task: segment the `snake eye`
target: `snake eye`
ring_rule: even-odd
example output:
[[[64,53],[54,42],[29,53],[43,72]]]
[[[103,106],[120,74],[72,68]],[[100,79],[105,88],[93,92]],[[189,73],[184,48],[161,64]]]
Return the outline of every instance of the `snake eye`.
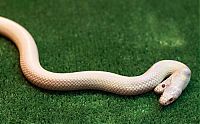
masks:
[[[162,88],[166,87],[165,86],[165,84],[162,84]]]
[[[173,101],[173,98],[170,98],[169,100],[170,102]]]

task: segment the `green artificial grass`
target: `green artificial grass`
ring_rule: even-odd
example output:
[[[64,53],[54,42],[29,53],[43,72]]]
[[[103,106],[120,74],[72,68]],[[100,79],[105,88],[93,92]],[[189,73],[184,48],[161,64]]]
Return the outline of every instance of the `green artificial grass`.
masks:
[[[151,65],[160,60],[165,59],[171,59],[180,61],[185,63],[192,69],[192,77],[188,86],[179,99],[174,103],[166,107],[160,106],[158,102],[159,96],[152,92],[137,96],[119,96],[114,94],[101,91],[86,90],[82,91],[59,92],[43,90],[32,85],[26,80],[21,71],[19,64],[19,54],[15,45],[9,40],[0,35],[0,122],[3,123],[101,123],[177,123],[200,123],[200,118],[198,114],[200,110],[200,81],[200,66],[199,27],[199,4],[198,0],[175,0],[171,1],[165,0],[73,0],[59,0],[55,1],[51,0],[0,0],[0,15],[11,19],[19,23],[28,29],[33,36],[37,43],[40,56],[41,65],[47,70],[55,72],[69,72],[91,70],[100,70],[107,71],[129,76],[139,75],[145,72]]]

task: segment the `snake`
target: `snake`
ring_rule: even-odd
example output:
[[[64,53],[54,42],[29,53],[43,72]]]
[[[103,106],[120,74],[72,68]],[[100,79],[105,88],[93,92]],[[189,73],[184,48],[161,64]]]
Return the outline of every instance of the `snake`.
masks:
[[[168,105],[175,101],[181,94],[183,90],[187,87],[191,77],[191,71],[188,66],[187,66],[181,62],[174,60],[161,60],[152,65],[146,72],[140,75],[134,76],[129,76],[121,75],[114,73],[103,71],[85,71],[65,73],[57,73],[51,72],[43,68],[40,63],[38,49],[36,43],[31,35],[24,27],[12,20],[0,16],[0,34],[14,42],[19,51],[20,59],[20,66],[24,76],[28,79],[28,81],[37,87],[48,90],[64,91],[79,90],[99,90],[116,94],[121,95],[137,95],[145,93],[154,90],[156,93],[161,95],[159,99],[159,103],[164,106]]]

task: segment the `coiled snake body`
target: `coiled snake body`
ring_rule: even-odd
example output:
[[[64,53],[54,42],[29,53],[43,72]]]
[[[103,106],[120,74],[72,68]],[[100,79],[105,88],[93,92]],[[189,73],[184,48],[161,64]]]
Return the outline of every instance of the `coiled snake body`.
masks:
[[[116,74],[108,72],[100,71],[87,71],[68,73],[56,73],[50,72],[42,68],[39,62],[38,50],[34,40],[27,30],[18,24],[10,20],[0,16],[0,34],[9,38],[14,42],[19,50],[20,54],[20,62],[21,68],[26,78],[35,85],[42,88],[52,90],[73,90],[90,89],[94,89],[106,91],[122,95],[135,95],[143,93],[154,89],[155,92],[162,94],[159,101],[163,105],[167,105],[171,103],[178,98],[189,82],[191,73],[190,69],[184,64],[180,62],[171,60],[163,60],[156,63],[146,72],[139,76],[129,77]]]

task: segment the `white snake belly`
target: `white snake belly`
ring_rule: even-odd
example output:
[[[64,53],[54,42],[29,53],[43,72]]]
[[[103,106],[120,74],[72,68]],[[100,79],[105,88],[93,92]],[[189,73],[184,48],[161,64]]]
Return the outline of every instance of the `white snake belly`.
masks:
[[[156,63],[146,72],[139,76],[129,77],[116,74],[108,72],[100,71],[87,71],[68,73],[56,73],[50,72],[42,68],[39,62],[38,50],[34,40],[27,30],[18,24],[10,20],[0,16],[0,34],[9,38],[15,43],[19,50],[20,54],[20,62],[21,68],[26,78],[35,85],[42,88],[52,90],[71,90],[92,89],[101,90],[110,92],[122,95],[135,95],[139,94],[155,89],[155,91],[159,93],[163,93],[160,99],[160,103],[163,105],[167,105],[176,99],[184,89],[187,85],[190,79],[190,69],[184,64],[180,62],[171,60],[163,60]],[[167,82],[164,87],[159,85],[168,75],[172,75],[168,78],[176,80],[175,83],[171,80]],[[183,77],[177,80],[177,76]],[[173,94],[173,100],[167,97],[172,97]],[[175,94],[174,92],[177,90]]]

